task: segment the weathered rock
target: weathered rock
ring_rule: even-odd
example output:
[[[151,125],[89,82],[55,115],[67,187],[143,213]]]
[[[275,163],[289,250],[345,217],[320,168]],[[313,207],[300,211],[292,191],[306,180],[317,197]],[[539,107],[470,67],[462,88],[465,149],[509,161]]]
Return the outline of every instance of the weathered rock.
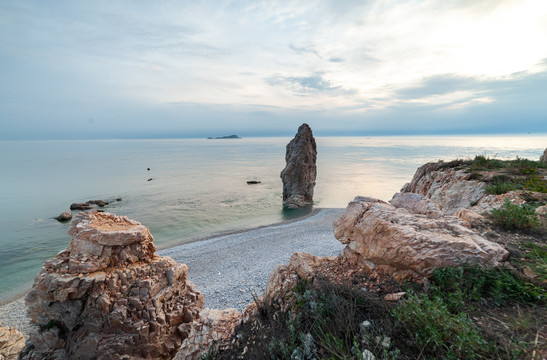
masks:
[[[60,222],[64,222],[68,221],[72,219],[72,213],[67,211],[65,212],[64,212],[57,217],[55,219],[59,221]]]
[[[210,309],[207,308],[202,310],[198,319],[193,322],[193,329],[189,337],[185,339],[182,345],[173,360],[199,360],[201,354],[205,353],[214,342],[220,344],[224,341],[226,341],[233,335],[235,327],[239,324],[240,318],[239,312],[235,309],[230,308],[222,310]]]
[[[0,322],[0,360],[13,360],[17,359],[19,353],[25,345],[25,339],[23,334],[16,329],[12,327],[2,327]]]
[[[543,154],[544,155],[541,155],[539,160],[540,162],[544,162],[547,163],[547,148],[546,148]]]
[[[74,203],[70,205],[70,210],[87,210],[92,209],[92,206],[87,202],[85,203]]]
[[[317,155],[315,139],[310,128],[306,123],[300,126],[296,135],[289,143],[286,148],[286,166],[281,173],[281,178],[283,182],[283,205],[287,208],[297,208],[306,206],[312,204],[316,175],[316,159]]]
[[[435,268],[477,263],[486,266],[497,266],[508,257],[508,252],[500,246],[486,240],[468,228],[469,224],[453,216],[447,216],[432,218],[419,214],[413,214],[403,208],[397,208],[378,199],[357,197],[347,206],[345,213],[334,223],[334,236],[347,246],[341,255],[350,260],[375,271],[388,273],[399,279],[408,278],[419,279],[430,276]]]
[[[69,230],[72,240],[69,247],[44,264],[25,300],[31,321],[41,329],[30,333],[30,344],[24,359],[171,359],[191,330],[193,321],[198,317],[203,304],[203,297],[187,279],[187,266],[176,262],[169,258],[156,256],[152,237],[146,227],[125,217],[118,217],[113,214],[94,212],[80,213]]]
[[[417,214],[421,214],[431,218],[438,218],[443,216],[443,214],[437,205],[431,200],[427,198],[422,194],[410,193],[396,193],[393,197],[389,202],[397,208],[406,208],[409,212]]]
[[[418,168],[411,182],[404,185],[400,192],[405,193],[414,193],[421,194],[430,199],[436,204],[444,214],[453,215],[459,208],[468,208],[473,203],[479,201],[484,194],[485,183],[470,179],[471,174],[467,173],[463,170],[456,170],[449,168],[439,169],[440,163],[429,163]]]

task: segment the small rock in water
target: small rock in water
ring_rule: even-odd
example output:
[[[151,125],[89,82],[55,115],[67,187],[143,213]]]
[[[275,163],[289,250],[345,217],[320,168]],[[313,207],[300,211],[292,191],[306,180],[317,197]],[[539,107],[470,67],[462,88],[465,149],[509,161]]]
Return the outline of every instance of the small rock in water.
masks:
[[[74,203],[70,205],[70,210],[87,210],[92,209],[92,207],[89,203],[85,202],[87,203]]]
[[[150,178],[146,181],[152,181],[154,179]]]
[[[55,219],[59,221],[60,222],[64,222],[68,221],[72,219],[72,215],[71,212],[65,211],[57,217]]]
[[[254,181],[247,181],[247,184],[251,185],[252,184],[259,184],[262,182],[260,181],[256,181],[252,180]]]
[[[109,204],[109,203],[103,200],[90,200],[86,203],[96,205],[100,207],[103,207]]]
[[[123,198],[117,198],[116,201],[118,201],[118,202],[123,200],[121,199]]]
[[[147,168],[148,171],[150,171],[150,168]]]

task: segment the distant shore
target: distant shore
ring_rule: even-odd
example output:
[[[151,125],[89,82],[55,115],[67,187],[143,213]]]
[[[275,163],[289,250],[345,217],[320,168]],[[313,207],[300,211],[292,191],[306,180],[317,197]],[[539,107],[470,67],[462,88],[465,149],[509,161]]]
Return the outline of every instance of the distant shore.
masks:
[[[220,309],[229,308],[243,309],[253,301],[253,294],[262,295],[270,274],[277,264],[287,264],[291,254],[302,250],[319,256],[336,256],[344,247],[333,237],[332,222],[341,215],[344,209],[314,209],[310,213],[298,218],[288,220],[275,224],[231,232],[200,239],[191,242],[158,250],[158,255],[171,257],[179,263],[185,263],[189,268],[189,278],[204,295],[205,299],[204,307]],[[26,315],[23,296],[27,293],[22,293],[0,304],[0,320],[3,326],[14,326],[27,336],[30,326]]]

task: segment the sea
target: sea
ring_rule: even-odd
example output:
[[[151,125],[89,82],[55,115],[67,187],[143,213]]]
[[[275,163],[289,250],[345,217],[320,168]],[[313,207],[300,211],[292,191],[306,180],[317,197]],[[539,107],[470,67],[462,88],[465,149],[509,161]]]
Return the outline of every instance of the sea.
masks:
[[[129,217],[149,227],[159,249],[195,241],[217,235],[296,219],[309,213],[310,209],[291,211],[283,210],[281,172],[285,165],[285,148],[291,137],[259,137],[236,139],[166,139],[47,141],[0,141],[0,303],[29,290],[43,262],[68,246],[71,237],[67,233],[70,223],[60,223],[54,218],[69,208],[71,203],[98,199],[108,201],[105,211]],[[503,159],[526,158],[537,160],[547,145],[547,134],[527,135],[476,136],[317,137],[317,176],[313,208],[344,208],[355,196],[362,195],[388,200],[410,180],[418,167],[425,163],[440,160],[467,159],[480,155]],[[246,181],[260,181],[250,186]]]

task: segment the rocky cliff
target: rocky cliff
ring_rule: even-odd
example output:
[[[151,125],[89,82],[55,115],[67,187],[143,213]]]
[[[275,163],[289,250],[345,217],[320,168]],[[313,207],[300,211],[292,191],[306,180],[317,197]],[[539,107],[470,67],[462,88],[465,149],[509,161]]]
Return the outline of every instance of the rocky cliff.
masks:
[[[73,236],[70,246],[44,265],[36,277],[32,289],[26,297],[26,303],[31,321],[39,327],[39,331],[30,334],[30,341],[23,353],[22,359],[167,359],[172,358],[184,339],[188,337],[194,320],[198,318],[203,302],[203,297],[187,279],[187,266],[175,262],[170,258],[156,256],[151,234],[146,227],[128,218],[93,211],[89,213],[80,213],[68,232]]]
[[[286,166],[281,173],[281,178],[283,182],[283,205],[287,208],[297,208],[312,204],[315,183],[317,171],[316,168],[316,161],[317,153],[315,140],[311,129],[306,123],[300,126],[296,135],[289,143],[286,148]]]

